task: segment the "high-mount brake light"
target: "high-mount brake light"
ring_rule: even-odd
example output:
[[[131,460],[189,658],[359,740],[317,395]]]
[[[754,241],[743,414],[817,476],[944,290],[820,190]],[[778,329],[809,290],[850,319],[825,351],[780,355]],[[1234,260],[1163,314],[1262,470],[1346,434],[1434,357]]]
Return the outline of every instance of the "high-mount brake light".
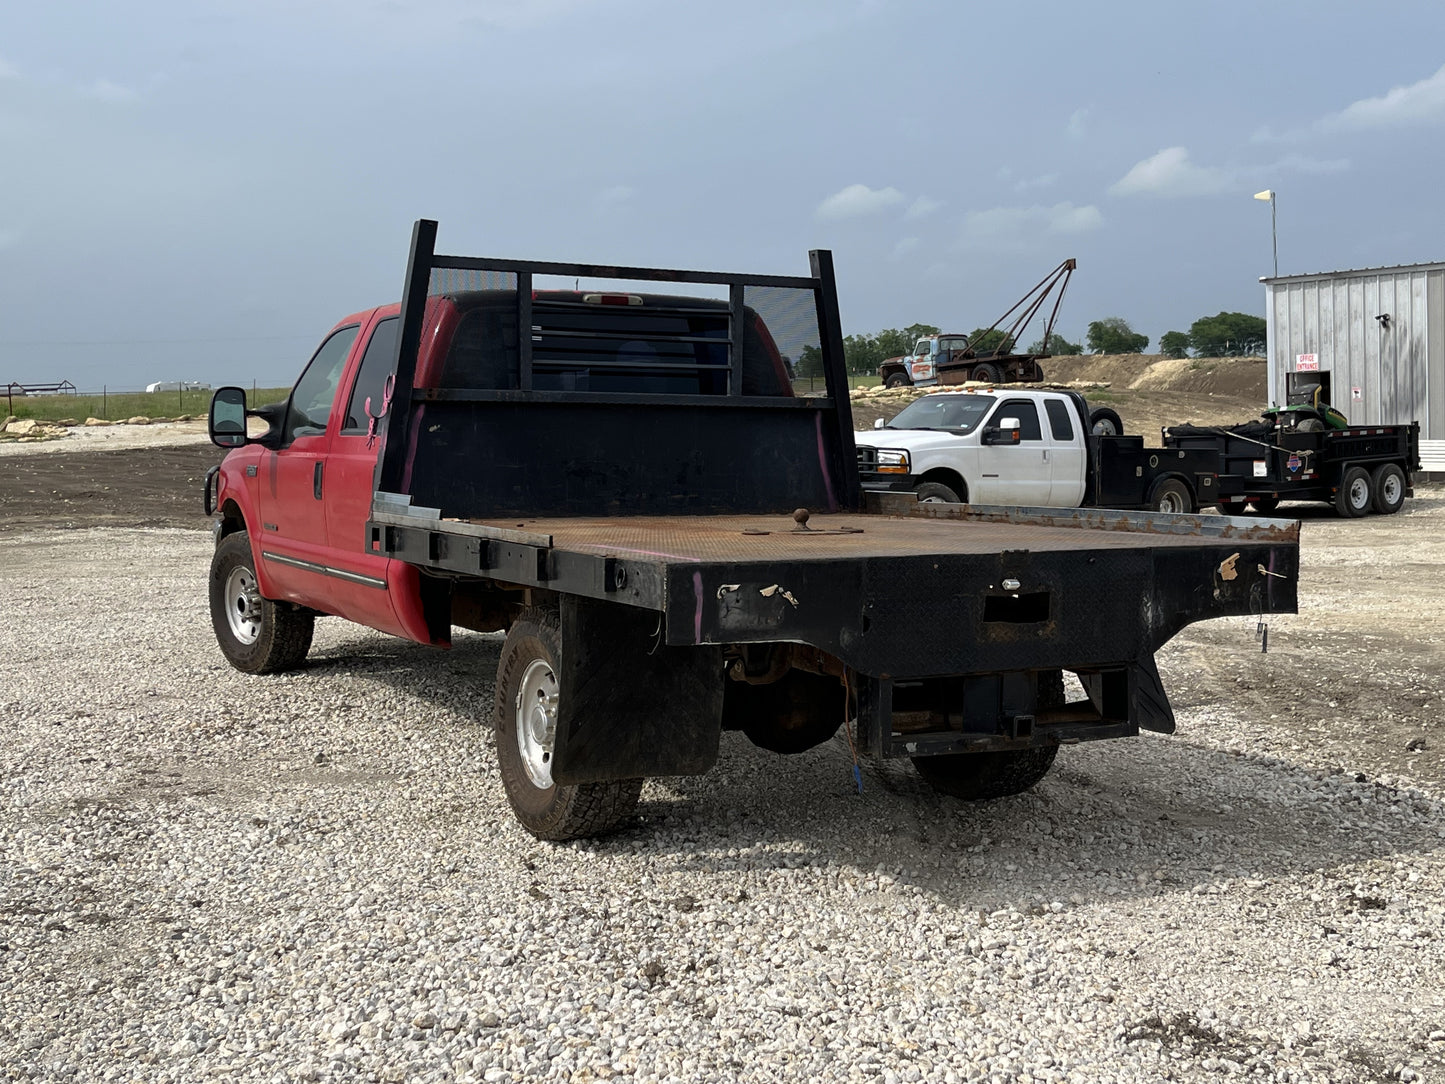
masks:
[[[641,296],[629,294],[589,293],[583,295],[582,300],[586,303],[608,305],[616,305],[639,306],[643,304],[643,300]]]

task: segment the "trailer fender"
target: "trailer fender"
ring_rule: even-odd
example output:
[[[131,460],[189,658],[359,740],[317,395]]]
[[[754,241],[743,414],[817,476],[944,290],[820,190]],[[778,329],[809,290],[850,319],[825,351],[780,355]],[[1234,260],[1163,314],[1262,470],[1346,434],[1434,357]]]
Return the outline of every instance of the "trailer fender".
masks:
[[[576,784],[646,777],[701,774],[710,769],[717,759],[723,713],[724,671],[720,646],[670,647],[663,644],[662,616],[654,611],[564,594],[560,601],[562,655],[552,777],[557,784]]]

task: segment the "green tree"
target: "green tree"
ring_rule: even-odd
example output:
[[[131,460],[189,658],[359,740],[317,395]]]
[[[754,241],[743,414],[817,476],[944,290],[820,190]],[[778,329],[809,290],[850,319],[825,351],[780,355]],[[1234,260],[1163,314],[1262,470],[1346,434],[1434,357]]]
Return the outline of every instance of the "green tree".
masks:
[[[1011,353],[1015,345],[1014,339],[998,328],[991,329],[977,328],[968,336],[971,347],[976,355],[981,357],[986,355]]]
[[[1037,340],[1029,347],[1029,353],[1039,355],[1066,356],[1079,355],[1083,353],[1083,346],[1069,341],[1059,333],[1054,332],[1049,335],[1048,344],[1044,343],[1043,339]]]
[[[1120,317],[1107,317],[1090,323],[1087,328],[1086,340],[1091,353],[1100,354],[1117,354],[1140,353],[1146,349],[1150,338],[1146,335],[1135,333],[1126,320]]]
[[[1190,343],[1196,356],[1206,357],[1250,355],[1263,353],[1266,337],[1266,320],[1260,317],[1238,312],[1221,312],[1211,317],[1201,317],[1192,324],[1189,335]]]
[[[1183,358],[1187,356],[1191,341],[1189,333],[1175,331],[1168,331],[1159,339],[1159,346],[1161,353],[1170,358]]]
[[[844,357],[845,369],[850,373],[864,373],[876,370],[885,357],[876,337],[864,334],[856,334],[844,337]]]
[[[814,345],[805,345],[801,350],[797,361],[794,367],[795,376],[807,378],[823,376],[822,355],[820,348]]]

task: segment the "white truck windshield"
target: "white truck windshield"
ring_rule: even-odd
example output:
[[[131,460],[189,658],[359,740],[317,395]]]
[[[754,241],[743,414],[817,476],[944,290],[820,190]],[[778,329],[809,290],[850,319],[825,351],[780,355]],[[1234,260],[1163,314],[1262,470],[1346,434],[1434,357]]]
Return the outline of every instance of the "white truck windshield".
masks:
[[[989,396],[949,394],[945,395],[926,395],[908,406],[884,426],[891,429],[939,429],[968,433],[977,427],[998,400]]]

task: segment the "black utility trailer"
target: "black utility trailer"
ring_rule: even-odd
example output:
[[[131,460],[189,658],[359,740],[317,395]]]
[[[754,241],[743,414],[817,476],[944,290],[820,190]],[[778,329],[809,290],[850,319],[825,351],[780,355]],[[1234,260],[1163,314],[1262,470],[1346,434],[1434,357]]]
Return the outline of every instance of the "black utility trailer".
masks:
[[[1221,512],[1238,512],[1247,503],[1260,512],[1271,513],[1282,500],[1320,501],[1332,504],[1342,517],[1359,517],[1369,513],[1392,514],[1399,511],[1408,496],[1413,496],[1411,473],[1420,470],[1418,424],[1329,428],[1322,412],[1306,409],[1265,410],[1260,421],[1231,427],[1173,426],[1162,431],[1166,449],[1212,456],[1218,476],[1217,495]]]
[[[627,818],[645,777],[703,773],[716,761],[722,729],[741,730],[759,746],[792,753],[826,741],[844,727],[858,758],[910,757],[933,785],[959,797],[992,798],[1027,789],[1048,771],[1059,745],[1175,728],[1153,654],[1186,624],[1210,617],[1296,611],[1298,524],[1134,513],[921,505],[911,495],[863,494],[859,487],[831,253],[813,251],[809,276],[755,276],[434,255],[435,222],[415,229],[403,304],[395,391],[379,457],[366,545],[416,567],[437,618],[510,607],[494,712],[501,776],[519,820],[537,836],[556,839],[605,831]],[[525,334],[492,345],[509,377],[489,384],[414,387],[429,291],[470,275],[500,289]],[[690,307],[674,294],[586,292],[594,306],[534,305],[544,275],[585,283],[625,279],[713,289],[719,298]],[[814,398],[746,374],[786,372],[779,359],[811,346],[821,352],[828,394]],[[1063,694],[1062,671],[1077,673],[1085,693],[1070,703]],[[597,343],[616,345],[617,361],[598,361]]]

